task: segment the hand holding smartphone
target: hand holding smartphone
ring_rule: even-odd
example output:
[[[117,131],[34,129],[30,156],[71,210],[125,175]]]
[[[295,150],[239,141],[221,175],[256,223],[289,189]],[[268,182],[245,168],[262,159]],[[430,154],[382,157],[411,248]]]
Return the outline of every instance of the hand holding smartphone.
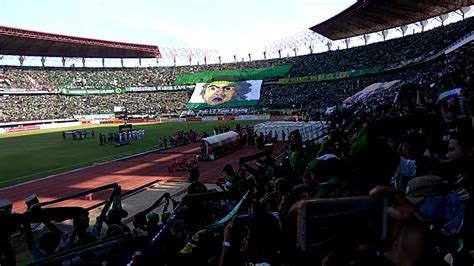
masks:
[[[362,197],[339,198],[329,199],[317,199],[298,202],[298,233],[297,244],[301,250],[305,251],[318,249],[328,244],[346,243],[349,242],[357,244],[377,244],[387,238],[387,202],[386,198],[374,198],[366,196]]]

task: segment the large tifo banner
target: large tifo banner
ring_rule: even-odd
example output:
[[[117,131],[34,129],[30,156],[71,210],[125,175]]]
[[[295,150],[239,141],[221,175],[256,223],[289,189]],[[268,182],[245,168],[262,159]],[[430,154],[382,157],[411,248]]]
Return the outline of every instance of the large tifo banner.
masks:
[[[189,108],[215,108],[238,107],[244,107],[255,106],[260,98],[260,91],[262,83],[262,80],[248,80],[246,81],[214,81],[206,83],[197,83],[194,91],[186,107]]]
[[[283,77],[288,73],[292,66],[290,65],[281,65],[281,66],[253,69],[242,69],[215,71],[210,71],[193,73],[183,74],[178,75],[174,83],[175,85],[186,84],[194,84],[204,82],[208,82],[212,80],[263,80],[278,77]]]

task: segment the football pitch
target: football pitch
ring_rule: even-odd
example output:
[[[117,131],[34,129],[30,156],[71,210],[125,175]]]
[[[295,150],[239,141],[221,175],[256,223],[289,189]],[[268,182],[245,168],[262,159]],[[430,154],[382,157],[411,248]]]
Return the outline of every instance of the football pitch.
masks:
[[[145,129],[145,136],[141,139],[133,141],[128,145],[117,147],[110,144],[101,146],[99,142],[99,134],[118,132],[118,124],[110,125],[84,126],[72,128],[45,130],[4,134],[0,135],[0,187],[5,187],[73,170],[151,150],[158,147],[158,140],[160,136],[169,136],[180,130],[188,131],[192,129],[201,132],[205,131],[212,136],[213,127],[227,125],[234,129],[239,122],[242,126],[255,124],[259,121],[205,121],[201,122],[166,123],[160,124],[134,124],[133,129]],[[89,136],[85,139],[72,140],[69,136],[64,141],[61,132],[75,129],[94,129],[95,137]]]

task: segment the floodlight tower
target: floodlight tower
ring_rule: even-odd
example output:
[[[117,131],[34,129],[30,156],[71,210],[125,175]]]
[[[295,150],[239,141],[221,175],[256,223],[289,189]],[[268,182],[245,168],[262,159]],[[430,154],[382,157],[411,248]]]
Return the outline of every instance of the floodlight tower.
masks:
[[[298,53],[298,51],[303,51],[307,50],[312,54],[316,47],[326,46],[328,39],[316,33],[309,30],[305,30],[270,43],[265,46],[266,55],[273,55],[278,53],[279,57],[286,52],[294,54],[296,56]]]

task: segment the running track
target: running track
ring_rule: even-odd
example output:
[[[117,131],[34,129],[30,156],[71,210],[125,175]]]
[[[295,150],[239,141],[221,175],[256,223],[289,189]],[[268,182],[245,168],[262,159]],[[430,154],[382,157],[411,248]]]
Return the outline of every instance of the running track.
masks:
[[[190,157],[199,152],[199,144],[192,144],[175,148],[155,152],[140,156],[86,168],[31,182],[0,189],[0,199],[9,199],[13,204],[13,212],[23,212],[26,208],[24,202],[25,198],[35,193],[41,202],[57,199],[93,188],[116,182],[122,187],[122,193],[135,190],[153,182],[164,181],[187,181],[188,174],[183,171],[168,173],[168,168],[173,158],[179,158],[184,154]],[[218,178],[223,176],[222,169],[224,165],[229,163],[236,168],[240,157],[247,156],[259,152],[253,147],[247,147],[211,162],[199,162],[199,166],[202,182],[215,182]],[[86,208],[98,204],[109,197],[111,191],[103,191],[94,194],[93,200],[75,199],[48,206],[80,206]]]

